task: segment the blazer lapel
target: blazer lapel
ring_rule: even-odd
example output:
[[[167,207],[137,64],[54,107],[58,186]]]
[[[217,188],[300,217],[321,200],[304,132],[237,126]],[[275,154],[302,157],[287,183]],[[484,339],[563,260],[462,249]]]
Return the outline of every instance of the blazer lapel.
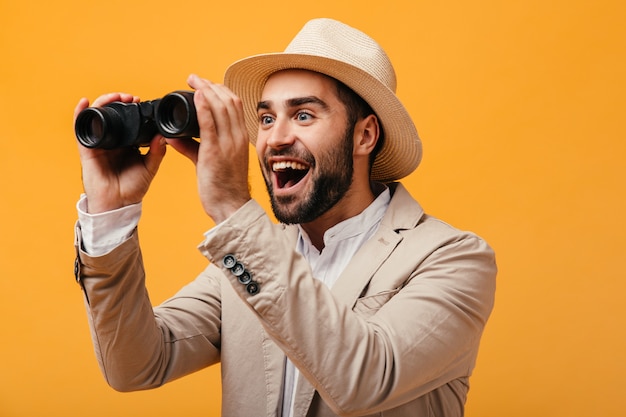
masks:
[[[334,285],[331,290],[336,299],[351,308],[352,308],[370,281],[375,272],[388,257],[401,240],[400,235],[391,230],[381,226],[375,235],[360,248],[341,274]]]
[[[336,299],[352,308],[371,280],[374,274],[391,254],[403,238],[398,230],[414,228],[423,215],[423,211],[417,202],[412,198],[404,187],[399,183],[390,183],[389,186],[392,196],[389,206],[376,233],[360,248],[341,274],[331,290]]]

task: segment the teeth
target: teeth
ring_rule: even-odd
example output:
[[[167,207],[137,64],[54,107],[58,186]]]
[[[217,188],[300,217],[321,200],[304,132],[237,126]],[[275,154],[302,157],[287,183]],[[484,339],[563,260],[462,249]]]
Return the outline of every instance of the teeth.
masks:
[[[304,170],[306,169],[306,166],[300,163],[292,161],[282,161],[280,162],[275,162],[272,167],[274,171],[285,170],[285,169]]]

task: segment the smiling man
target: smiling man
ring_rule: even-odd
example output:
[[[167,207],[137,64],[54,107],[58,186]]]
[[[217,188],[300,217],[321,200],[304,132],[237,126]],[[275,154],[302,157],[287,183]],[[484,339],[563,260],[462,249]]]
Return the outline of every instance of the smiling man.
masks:
[[[300,224],[320,251],[323,247],[323,236],[326,229],[363,211],[374,199],[369,180],[369,156],[375,147],[378,136],[378,125],[377,118],[367,104],[361,101],[359,108],[351,107],[349,113],[347,103],[342,102],[339,93],[340,89],[355,102],[359,101],[358,97],[334,79],[315,72],[300,70],[284,70],[271,75],[265,85],[262,100],[258,106],[259,130],[256,144],[258,155],[271,199],[273,211],[279,221],[288,224]],[[354,143],[355,133],[359,135],[359,144]]]
[[[492,249],[476,235],[456,229],[428,215],[397,180],[413,172],[421,160],[421,143],[409,114],[395,95],[395,74],[386,54],[375,41],[356,29],[328,18],[309,21],[282,53],[258,55],[234,63],[226,72],[224,86],[190,75],[201,141],[154,138],[145,156],[131,149],[89,149],[79,145],[85,192],[78,204],[77,244],[77,278],[83,288],[98,360],[108,384],[123,391],[153,388],[215,363],[222,362],[223,416],[461,416],[482,333],[493,306],[496,268]],[[147,292],[136,227],[144,197],[165,153],[166,144],[188,157],[196,166],[198,190],[204,210],[216,223],[199,247],[211,263],[198,277],[161,305],[152,308]],[[251,198],[248,183],[249,141],[254,144],[278,224]],[[99,97],[92,105],[101,106],[113,101],[138,102],[135,96],[115,93]],[[76,107],[76,114],[89,105],[85,98]]]

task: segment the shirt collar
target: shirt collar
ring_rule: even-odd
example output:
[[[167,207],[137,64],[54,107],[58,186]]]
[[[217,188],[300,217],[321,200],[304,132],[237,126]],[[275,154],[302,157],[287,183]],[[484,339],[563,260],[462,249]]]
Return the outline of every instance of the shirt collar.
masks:
[[[367,208],[357,215],[347,219],[335,225],[327,230],[324,235],[324,245],[328,247],[331,243],[351,238],[361,234],[371,235],[376,229],[380,223],[389,205],[391,198],[389,188],[383,185],[383,189],[376,198]],[[312,246],[310,239],[302,227],[297,224],[299,230],[298,247],[304,253],[301,249]]]

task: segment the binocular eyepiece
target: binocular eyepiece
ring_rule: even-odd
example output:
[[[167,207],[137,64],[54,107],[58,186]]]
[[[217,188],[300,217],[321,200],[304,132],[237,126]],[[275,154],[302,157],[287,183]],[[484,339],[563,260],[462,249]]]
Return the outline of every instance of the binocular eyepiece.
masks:
[[[193,100],[194,91],[179,90],[168,94],[160,99],[136,103],[113,102],[102,107],[89,107],[80,112],[75,122],[75,134],[81,144],[90,148],[113,149],[123,147],[134,147],[147,146],[155,134],[159,133],[167,138],[188,138],[199,137],[199,131],[195,106]]]

